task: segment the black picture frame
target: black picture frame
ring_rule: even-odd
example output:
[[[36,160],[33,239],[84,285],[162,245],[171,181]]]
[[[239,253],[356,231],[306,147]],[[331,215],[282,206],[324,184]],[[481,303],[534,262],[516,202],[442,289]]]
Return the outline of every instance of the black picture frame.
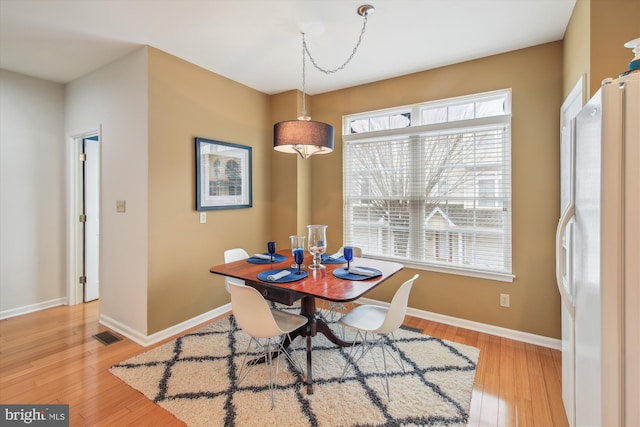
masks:
[[[210,210],[252,208],[252,147],[196,137],[195,142],[196,172],[196,211]]]

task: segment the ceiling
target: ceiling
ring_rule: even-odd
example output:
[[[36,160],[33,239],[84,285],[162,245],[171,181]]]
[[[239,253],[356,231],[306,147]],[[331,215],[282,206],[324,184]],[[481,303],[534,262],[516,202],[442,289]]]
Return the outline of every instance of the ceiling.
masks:
[[[0,68],[60,83],[66,83],[93,71],[144,45],[149,45],[267,94],[302,88],[302,31],[312,55],[320,67],[327,69],[338,68],[350,56],[361,32],[363,20],[356,10],[365,0],[11,0],[0,0]],[[576,0],[368,0],[376,9],[369,17],[362,42],[352,61],[341,71],[331,74],[320,73],[307,60],[306,73],[306,89],[309,94],[321,93],[563,39]]]

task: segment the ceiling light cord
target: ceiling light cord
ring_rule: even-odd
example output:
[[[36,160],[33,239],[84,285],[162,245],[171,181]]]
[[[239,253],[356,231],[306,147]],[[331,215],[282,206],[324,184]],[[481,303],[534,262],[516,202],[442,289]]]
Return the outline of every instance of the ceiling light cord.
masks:
[[[363,5],[358,8],[358,14],[364,18],[363,26],[357,43],[348,59],[339,67],[333,70],[325,70],[318,66],[308,49],[304,33],[302,33],[302,113],[296,120],[290,120],[278,122],[274,126],[273,149],[285,153],[296,153],[304,160],[314,155],[333,153],[334,145],[334,128],[329,124],[311,120],[306,111],[306,55],[308,54],[313,65],[320,71],[326,74],[334,73],[346,67],[355,55],[361,43],[366,28],[367,16],[375,11],[374,7],[370,5]]]
[[[335,73],[343,69],[348,65],[355,55],[361,43],[366,30],[367,18],[367,14],[363,14],[363,26],[357,42],[353,49],[351,54],[344,63],[340,66],[334,69],[325,69],[319,66],[314,59],[307,45],[305,38],[305,34],[302,32],[303,48],[303,59],[304,57],[304,52],[308,55],[311,62],[315,68],[325,74],[330,74]],[[304,66],[303,69],[304,72]]]
[[[306,58],[305,54],[306,50],[305,45],[304,33],[302,33],[303,46],[302,49],[302,110],[298,120],[307,120],[307,121],[311,119],[306,110]]]
[[[356,54],[358,49],[362,42],[366,29],[369,14],[373,13],[376,10],[370,5],[363,5],[358,8],[358,14],[363,17],[363,25],[356,44],[347,60],[340,66],[331,70],[320,67],[316,62],[311,53],[306,42],[305,33],[301,33],[302,37],[302,108],[301,115],[297,118],[300,120],[311,120],[306,110],[306,55],[308,55],[311,62],[317,70],[325,74],[333,74],[345,68],[349,64]]]

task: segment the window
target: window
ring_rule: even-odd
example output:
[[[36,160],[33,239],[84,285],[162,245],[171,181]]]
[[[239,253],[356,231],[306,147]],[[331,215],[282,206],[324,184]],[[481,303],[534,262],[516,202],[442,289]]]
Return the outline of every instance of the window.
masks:
[[[513,279],[511,258],[511,172],[510,89],[495,92],[352,115],[344,117],[344,234],[346,244],[361,247],[367,256],[395,260],[414,267],[509,281]]]

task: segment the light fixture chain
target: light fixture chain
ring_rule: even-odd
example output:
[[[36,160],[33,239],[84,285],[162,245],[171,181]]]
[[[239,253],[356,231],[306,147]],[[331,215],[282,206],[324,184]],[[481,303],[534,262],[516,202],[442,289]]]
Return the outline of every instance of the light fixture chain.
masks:
[[[303,44],[302,51],[302,108],[301,117],[305,119],[309,116],[308,115],[306,109],[306,65],[305,48],[305,44],[304,33],[302,33]]]
[[[343,69],[348,65],[355,55],[361,43],[366,29],[367,19],[366,13],[363,17],[363,26],[357,42],[353,49],[351,54],[344,63],[340,66],[334,69],[330,70],[325,69],[321,67],[317,64],[307,46],[304,33],[302,33],[303,41],[303,62],[304,60],[304,53],[306,52],[315,68],[325,74],[330,74],[335,73]],[[304,62],[303,64],[303,87],[304,85]]]

